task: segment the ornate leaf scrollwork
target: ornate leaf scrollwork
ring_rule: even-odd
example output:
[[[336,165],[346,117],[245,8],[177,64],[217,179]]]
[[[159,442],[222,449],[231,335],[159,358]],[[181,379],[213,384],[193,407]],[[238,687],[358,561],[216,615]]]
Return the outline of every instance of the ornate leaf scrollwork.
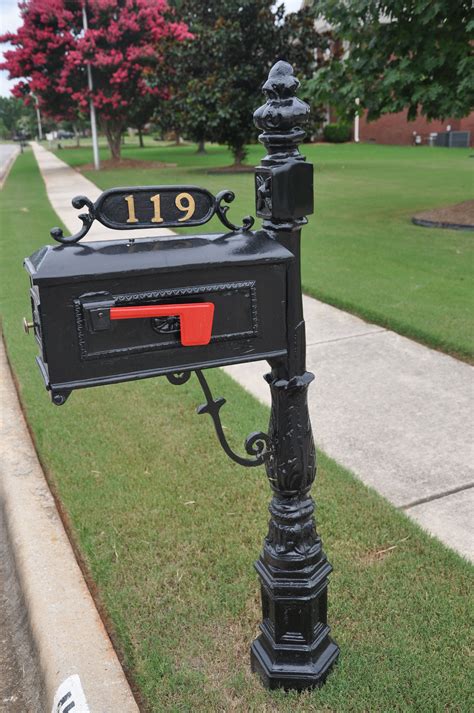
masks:
[[[220,410],[226,402],[225,398],[220,397],[216,399],[213,398],[210,388],[201,370],[196,370],[196,374],[206,399],[206,403],[198,407],[197,411],[199,415],[207,413],[211,416],[219,442],[225,453],[235,462],[246,467],[253,467],[261,465],[269,458],[273,448],[271,440],[268,435],[262,432],[255,432],[249,435],[245,442],[245,448],[247,453],[252,458],[245,458],[239,455],[232,450],[226,438],[220,418]]]
[[[266,176],[256,173],[256,206],[257,214],[264,213],[270,216],[272,212],[272,210],[271,176]]]
[[[72,244],[77,242],[83,238],[87,234],[95,219],[95,207],[93,202],[85,196],[81,195],[73,198],[72,201],[73,208],[80,209],[87,206],[89,213],[85,213],[79,214],[78,218],[82,221],[83,225],[81,229],[76,233],[70,236],[64,236],[62,228],[56,227],[50,230],[50,235],[57,241],[64,244]]]
[[[235,198],[234,192],[229,190],[223,190],[216,195],[215,200],[215,212],[223,224],[232,231],[248,230],[254,225],[254,218],[250,216],[243,217],[242,226],[237,226],[229,221],[226,215],[230,205],[222,205],[222,202],[231,203]]]

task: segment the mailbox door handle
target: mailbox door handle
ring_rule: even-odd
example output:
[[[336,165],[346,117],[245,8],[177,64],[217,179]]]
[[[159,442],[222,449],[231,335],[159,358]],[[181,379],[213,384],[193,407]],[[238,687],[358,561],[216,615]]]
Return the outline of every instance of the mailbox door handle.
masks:
[[[114,320],[177,316],[180,320],[180,329],[181,345],[189,346],[207,345],[211,339],[214,310],[214,303],[199,303],[154,305],[133,306],[125,307],[110,307],[110,319]]]

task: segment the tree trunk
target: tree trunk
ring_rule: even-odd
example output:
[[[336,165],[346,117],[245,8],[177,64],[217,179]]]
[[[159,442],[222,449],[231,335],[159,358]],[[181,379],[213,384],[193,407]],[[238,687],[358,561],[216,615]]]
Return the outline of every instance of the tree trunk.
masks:
[[[121,155],[121,139],[124,126],[123,121],[105,120],[103,123],[104,130],[107,140],[111,156],[114,161],[120,161]]]
[[[205,148],[205,141],[202,139],[198,141],[197,155],[198,154],[206,154],[207,152]]]
[[[76,143],[76,147],[80,147],[80,135],[76,125],[74,123],[73,126],[73,130],[75,135]]]
[[[140,148],[144,148],[144,144],[142,131],[142,127],[138,127],[138,131],[139,143]]]
[[[234,166],[241,166],[246,157],[247,153],[244,144],[237,146],[233,146],[231,147],[234,159]]]
[[[181,144],[181,137],[178,129],[175,129],[175,144],[176,146],[180,146]]]

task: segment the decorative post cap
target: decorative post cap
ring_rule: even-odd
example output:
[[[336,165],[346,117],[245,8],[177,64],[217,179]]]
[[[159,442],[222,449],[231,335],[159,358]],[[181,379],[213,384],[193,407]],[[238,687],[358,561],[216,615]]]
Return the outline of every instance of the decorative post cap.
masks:
[[[258,108],[254,114],[254,124],[264,132],[258,138],[265,146],[269,154],[266,160],[273,162],[290,158],[302,159],[297,148],[298,144],[302,142],[306,134],[302,126],[309,120],[310,108],[306,103],[295,96],[296,91],[300,83],[294,75],[292,66],[284,61],[278,61],[271,69],[267,80],[262,89],[267,99],[266,103]],[[279,156],[282,152],[284,152],[284,156]]]
[[[271,69],[263,88],[267,101],[254,112],[254,125],[263,130],[258,139],[264,144],[268,153],[255,170],[256,190],[256,209],[258,217],[264,218],[264,227],[275,230],[292,230],[306,223],[306,216],[313,212],[313,168],[299,152],[298,145],[305,138],[305,132],[302,126],[309,120],[310,108],[306,103],[295,96],[296,91],[300,84],[294,75],[292,66],[284,61],[279,61]]]

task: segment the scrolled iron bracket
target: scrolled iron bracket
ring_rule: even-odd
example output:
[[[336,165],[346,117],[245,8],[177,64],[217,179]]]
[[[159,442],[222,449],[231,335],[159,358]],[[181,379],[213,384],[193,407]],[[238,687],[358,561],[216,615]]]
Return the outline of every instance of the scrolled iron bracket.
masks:
[[[62,228],[55,227],[50,230],[50,234],[53,239],[63,244],[72,244],[77,242],[83,238],[89,231],[96,217],[95,206],[93,202],[85,196],[80,195],[72,198],[72,206],[77,209],[80,209],[87,206],[89,213],[85,213],[79,214],[78,218],[82,221],[83,225],[81,229],[76,233],[70,236],[64,236]]]
[[[195,372],[200,384],[206,399],[206,403],[198,407],[197,412],[199,415],[207,413],[211,416],[219,442],[225,453],[235,462],[245,467],[253,467],[262,465],[269,456],[272,449],[272,443],[268,435],[262,432],[254,432],[248,436],[245,442],[245,450],[253,458],[245,458],[239,455],[232,450],[228,442],[224,433],[220,417],[220,410],[227,401],[221,397],[214,399],[208,383],[201,370],[196,370]]]
[[[227,456],[240,465],[247,467],[253,467],[261,465],[269,458],[273,451],[272,441],[268,435],[262,432],[254,432],[249,435],[245,442],[245,449],[247,453],[252,458],[245,458],[236,453],[231,448],[224,433],[220,417],[220,410],[227,401],[222,397],[214,398],[206,379],[201,370],[194,370],[200,384],[207,402],[196,409],[198,414],[209,414],[212,418],[215,430],[220,444]],[[169,382],[174,385],[180,385],[186,383],[191,376],[191,372],[182,372],[178,373],[167,375]]]
[[[242,219],[242,226],[237,226],[229,221],[226,215],[230,205],[222,205],[222,202],[231,203],[235,198],[235,192],[228,190],[222,190],[216,196],[214,205],[215,213],[224,225],[231,230],[236,231],[242,231],[250,230],[254,223],[254,218],[250,216],[247,216]]]

